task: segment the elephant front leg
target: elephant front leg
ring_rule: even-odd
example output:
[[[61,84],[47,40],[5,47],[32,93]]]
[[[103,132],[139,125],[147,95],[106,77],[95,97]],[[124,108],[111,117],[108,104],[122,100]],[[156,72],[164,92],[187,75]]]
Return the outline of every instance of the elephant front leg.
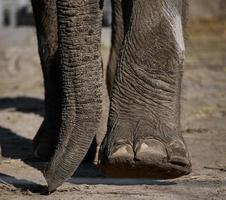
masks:
[[[107,70],[107,84],[109,92],[110,92],[113,85],[115,75],[117,67],[117,62],[120,57],[120,50],[121,50],[124,38],[128,29],[129,21],[130,9],[132,8],[132,4],[130,0],[112,0],[112,34],[111,43],[112,41],[111,47],[109,60]]]
[[[190,173],[191,169],[191,163],[187,148],[180,130],[180,96],[181,90],[182,68],[184,57],[183,21],[184,1],[180,0],[175,1],[171,0],[150,1],[142,0],[134,0],[132,6],[128,29],[124,41],[120,57],[118,61],[116,73],[110,97],[111,105],[108,126],[108,132],[103,143],[101,150],[101,155],[100,166],[104,173],[113,176],[132,177],[173,178]]]

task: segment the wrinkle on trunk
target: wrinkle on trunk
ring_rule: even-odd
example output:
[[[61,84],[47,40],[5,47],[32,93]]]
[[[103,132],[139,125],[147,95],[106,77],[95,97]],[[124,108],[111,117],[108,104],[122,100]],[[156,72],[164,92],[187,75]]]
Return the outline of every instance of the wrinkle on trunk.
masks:
[[[102,14],[99,0],[57,0],[57,5],[59,46],[59,50],[61,58],[60,68],[62,76],[62,87],[61,102],[62,106],[61,121],[59,140],[55,153],[50,162],[45,172],[45,176],[49,187],[49,191],[53,191],[65,181],[72,176],[86,154],[91,143],[100,125],[102,110],[102,99],[103,71],[101,63],[100,45],[101,31]]]

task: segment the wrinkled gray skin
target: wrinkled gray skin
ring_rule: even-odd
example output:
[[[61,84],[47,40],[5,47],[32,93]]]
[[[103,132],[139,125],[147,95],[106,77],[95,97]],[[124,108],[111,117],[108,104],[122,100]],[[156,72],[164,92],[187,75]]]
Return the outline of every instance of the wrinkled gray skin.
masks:
[[[48,184],[49,191],[53,191],[72,175],[83,159],[92,143],[87,159],[97,161],[95,155],[99,153],[98,167],[107,175],[118,177],[174,178],[191,172],[191,165],[186,145],[180,131],[180,98],[182,71],[184,56],[184,43],[183,32],[186,10],[186,0],[112,0],[113,9],[112,46],[108,69],[107,78],[110,101],[110,109],[108,118],[106,94],[100,51],[101,25],[103,2],[98,0],[32,0],[34,14],[36,22],[39,51],[45,83],[45,99],[46,113],[45,118],[34,140],[34,152],[37,157],[50,161],[44,173]],[[107,120],[107,135],[105,129]]]

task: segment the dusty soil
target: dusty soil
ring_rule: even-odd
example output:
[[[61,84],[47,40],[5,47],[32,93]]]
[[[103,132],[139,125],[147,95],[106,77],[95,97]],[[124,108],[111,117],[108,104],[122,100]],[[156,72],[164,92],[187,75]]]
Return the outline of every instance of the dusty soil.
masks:
[[[0,199],[21,199],[25,200],[36,199],[81,199],[85,200],[94,199],[106,199],[113,200],[118,199],[159,200],[170,199],[175,200],[206,199],[211,200],[226,199],[226,35],[225,22],[212,22],[214,23],[194,24],[188,28],[189,38],[187,56],[184,72],[182,99],[182,130],[192,156],[193,166],[193,172],[189,175],[175,180],[115,179],[103,177],[93,166],[83,165],[74,176],[54,193],[48,196],[43,196],[45,181],[39,169],[42,165],[30,159],[31,151],[31,141],[43,118],[43,86],[33,29],[4,30],[0,32],[0,143],[2,147],[3,160],[0,166]],[[104,60],[106,64],[108,53],[107,43],[103,47]]]

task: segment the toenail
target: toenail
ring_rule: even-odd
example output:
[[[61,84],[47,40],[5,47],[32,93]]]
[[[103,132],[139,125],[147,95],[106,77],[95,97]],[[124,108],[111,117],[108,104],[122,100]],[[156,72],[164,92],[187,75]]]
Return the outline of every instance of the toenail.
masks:
[[[187,156],[187,149],[184,143],[185,142],[183,142],[179,140],[176,140],[174,141],[169,145],[171,153],[172,154],[176,156],[176,155],[180,156],[184,155],[182,156]]]
[[[143,153],[156,154],[154,155],[158,154],[162,156],[167,157],[167,152],[164,144],[161,142],[155,139],[150,139],[142,141],[142,143],[140,144],[136,150],[137,153]]]
[[[110,158],[111,156],[111,158],[116,157],[123,156],[127,155],[125,156],[132,155],[133,157],[133,151],[131,146],[127,144],[125,145],[120,145],[120,146],[115,148],[111,154]]]
[[[182,165],[180,166],[185,165],[183,166],[187,165],[190,165],[190,157],[188,152],[186,146],[183,141],[176,140],[174,141],[169,145],[170,149],[170,162],[173,164]]]

